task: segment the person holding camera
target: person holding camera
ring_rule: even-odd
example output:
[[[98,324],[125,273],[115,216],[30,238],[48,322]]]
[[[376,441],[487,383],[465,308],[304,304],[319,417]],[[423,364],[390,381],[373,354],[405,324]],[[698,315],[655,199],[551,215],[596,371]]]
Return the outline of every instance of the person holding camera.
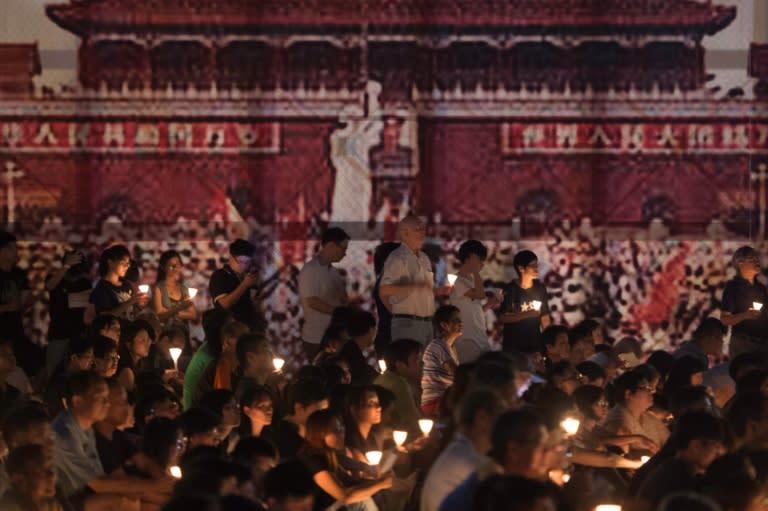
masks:
[[[247,325],[252,329],[257,329],[264,326],[264,322],[257,308],[257,297],[250,292],[257,286],[258,280],[257,270],[253,258],[256,248],[253,244],[243,239],[237,239],[229,245],[230,258],[227,263],[221,268],[213,272],[209,281],[209,293],[215,307],[230,311],[234,319]]]
[[[321,239],[321,247],[317,255],[305,263],[298,275],[299,292],[304,318],[302,329],[302,338],[304,350],[309,362],[313,361],[321,349],[321,341],[326,330],[330,324],[332,312],[336,307],[346,304],[347,297],[343,281],[338,271],[332,264],[342,260],[346,253],[350,239],[349,235],[342,229],[337,227],[330,227],[323,232]]]

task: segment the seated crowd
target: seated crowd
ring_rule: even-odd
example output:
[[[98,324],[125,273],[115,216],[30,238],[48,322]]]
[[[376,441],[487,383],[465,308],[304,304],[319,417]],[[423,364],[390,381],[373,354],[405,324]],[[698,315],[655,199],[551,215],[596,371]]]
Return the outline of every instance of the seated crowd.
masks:
[[[99,262],[100,280],[92,287],[83,254],[68,252],[46,281],[51,306],[51,333],[45,352],[37,352],[13,329],[0,332],[0,511],[181,511],[443,510],[587,511],[605,503],[636,511],[675,510],[754,511],[768,508],[768,347],[760,304],[766,289],[755,281],[756,253],[746,247],[733,256],[738,278],[727,287],[722,318],[703,317],[689,342],[668,351],[644,352],[637,338],[610,339],[599,322],[591,319],[569,326],[552,323],[535,253],[524,251],[515,256],[516,279],[500,293],[486,290],[481,275],[487,251],[479,240],[466,241],[457,252],[458,274],[449,289],[436,287],[428,258],[422,251],[424,224],[409,215],[399,225],[400,244],[381,244],[374,257],[376,314],[350,305],[335,264],[344,257],[350,238],[338,227],[324,232],[318,253],[298,274],[298,289],[305,318],[302,335],[306,360],[282,360],[275,355],[259,307],[253,244],[241,239],[231,243],[229,262],[213,273],[208,287],[213,306],[200,314],[181,274],[181,255],[169,250],[160,259],[157,283],[144,290],[128,249],[120,244],[105,249]],[[14,237],[0,232],[0,283],[6,291],[18,259]],[[1,326],[11,325],[23,307],[19,283],[0,300]],[[496,310],[503,329],[503,350],[494,351],[486,321],[488,310]],[[206,338],[199,347],[190,342],[189,324],[200,316]],[[730,326],[735,344],[723,351]]]

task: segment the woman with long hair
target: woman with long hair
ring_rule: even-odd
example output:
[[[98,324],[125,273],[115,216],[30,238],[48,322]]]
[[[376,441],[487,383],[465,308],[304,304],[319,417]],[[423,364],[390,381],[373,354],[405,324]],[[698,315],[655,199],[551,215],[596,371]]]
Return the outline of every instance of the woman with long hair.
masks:
[[[148,358],[150,349],[155,333],[150,324],[143,320],[137,320],[132,322],[122,331],[120,347],[120,357],[118,363],[117,377],[123,386],[130,394],[135,390],[136,382],[136,375],[148,369]]]
[[[378,509],[371,497],[380,491],[390,488],[392,484],[392,476],[388,474],[369,481],[353,484],[351,475],[343,471],[339,464],[338,453],[344,449],[345,441],[345,429],[341,418],[330,409],[315,411],[307,420],[305,442],[298,454],[299,460],[303,462],[312,474],[314,480],[320,491],[316,497],[315,509],[322,510],[344,506],[351,511],[372,511]]]
[[[132,285],[125,278],[131,263],[131,255],[127,247],[123,245],[113,245],[102,252],[99,262],[99,272],[100,278],[90,295],[89,302],[84,314],[84,324],[90,324],[100,314],[111,314],[122,319],[127,318],[135,305],[142,306],[142,302],[146,303],[146,295],[134,292]]]
[[[383,450],[375,435],[375,426],[381,423],[382,415],[382,408],[376,388],[372,385],[352,386],[347,390],[344,414],[346,433],[346,440],[345,445],[350,452],[353,458],[363,463],[367,463],[365,453],[374,450]]]
[[[259,385],[254,385],[243,392],[240,401],[242,416],[240,432],[246,437],[260,437],[264,427],[271,425],[274,413],[274,408],[272,395],[266,387]]]
[[[181,255],[175,250],[169,250],[162,253],[159,260],[156,283],[153,288],[153,299],[152,308],[162,324],[173,322],[178,322],[186,325],[186,321],[195,321],[198,317],[198,312],[189,293],[189,288],[183,284]]]

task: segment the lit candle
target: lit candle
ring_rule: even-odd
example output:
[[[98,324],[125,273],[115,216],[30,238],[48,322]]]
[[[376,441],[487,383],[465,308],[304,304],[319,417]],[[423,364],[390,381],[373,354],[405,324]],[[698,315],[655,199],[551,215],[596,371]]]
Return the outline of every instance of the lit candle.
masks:
[[[448,282],[450,286],[453,286],[455,283],[457,279],[457,275],[455,274],[448,274],[447,277]]]
[[[540,301],[535,300],[531,302],[533,306],[536,311],[539,311],[542,305],[542,302]]]
[[[428,435],[431,431],[433,427],[434,423],[433,420],[429,419],[420,419],[418,422],[420,428],[424,435]]]
[[[580,426],[580,420],[570,417],[568,417],[561,422],[561,427],[569,436],[573,436],[577,433]]]
[[[274,358],[273,359],[273,364],[275,368],[275,371],[279,372],[283,367],[285,363],[285,360],[281,358],[277,357],[276,357]]]
[[[398,447],[402,446],[405,442],[407,438],[408,432],[406,431],[397,430],[393,431],[393,437],[395,442]]]
[[[188,288],[188,294],[190,299],[195,298],[198,292],[197,288]]]
[[[182,352],[182,348],[169,348],[169,352],[171,357],[173,360],[175,369],[179,369],[177,363],[180,356]]]
[[[171,476],[175,478],[176,479],[181,479],[182,477],[182,472],[180,467],[178,466],[171,466],[169,470]]]
[[[754,309],[758,311],[760,311],[762,308],[763,304],[758,302],[753,302],[752,307]]]
[[[381,359],[378,360],[378,364],[381,374],[385,373],[387,369],[387,365],[385,360]]]
[[[365,455],[367,460],[370,465],[378,465],[380,462],[382,458],[383,454],[381,451],[369,451],[365,453]]]
[[[140,293],[147,294],[149,291],[149,285],[145,284],[142,284],[138,286]]]
[[[641,456],[641,458],[640,459],[642,464],[643,464],[647,463],[650,459],[650,457],[648,456]]]
[[[612,504],[602,504],[595,507],[593,511],[622,511],[622,507],[620,505]]]

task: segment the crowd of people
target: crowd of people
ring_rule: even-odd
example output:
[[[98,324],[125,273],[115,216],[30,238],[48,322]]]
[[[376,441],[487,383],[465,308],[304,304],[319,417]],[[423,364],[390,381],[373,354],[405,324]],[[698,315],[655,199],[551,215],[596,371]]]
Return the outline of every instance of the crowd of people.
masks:
[[[99,280],[92,282],[84,253],[68,250],[46,275],[50,320],[48,343],[44,349],[25,339],[21,317],[29,297],[14,235],[0,231],[0,507],[3,511],[120,510],[392,510],[591,510],[604,503],[639,511],[684,509],[734,511],[768,509],[768,325],[766,288],[758,282],[760,255],[749,246],[738,249],[731,260],[737,275],[724,286],[721,317],[698,317],[690,339],[675,349],[650,351],[634,337],[611,338],[604,327],[607,317],[563,325],[553,316],[547,282],[539,279],[539,259],[530,249],[517,252],[512,261],[518,278],[503,287],[487,289],[483,273],[489,250],[480,240],[466,240],[456,247],[457,272],[447,286],[435,279],[435,261],[425,253],[426,225],[410,214],[398,223],[398,242],[379,245],[373,258],[375,312],[357,307],[348,295],[348,284],[334,265],[344,259],[351,238],[338,226],[324,230],[316,255],[303,265],[297,276],[303,357],[281,358],[269,336],[279,319],[264,313],[256,247],[242,238],[230,243],[227,263],[212,273],[206,290],[211,306],[198,311],[197,290],[185,284],[183,255],[170,249],[159,257],[156,282],[146,286],[128,247],[113,244],[99,255]],[[189,326],[200,320],[205,334],[200,344],[191,339]],[[488,334],[500,328],[500,345]]]

